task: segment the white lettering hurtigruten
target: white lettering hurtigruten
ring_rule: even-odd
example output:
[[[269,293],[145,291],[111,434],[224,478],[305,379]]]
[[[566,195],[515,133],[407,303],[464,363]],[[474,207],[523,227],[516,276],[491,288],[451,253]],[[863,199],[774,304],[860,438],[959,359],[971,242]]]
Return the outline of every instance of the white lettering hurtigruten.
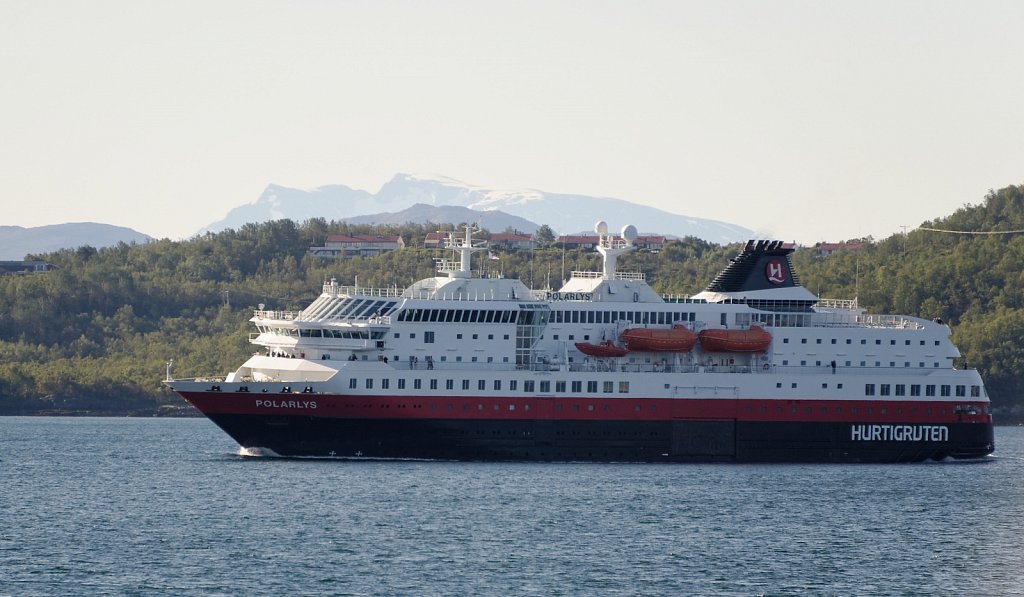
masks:
[[[939,425],[879,425],[862,424],[851,426],[850,440],[855,441],[931,441],[935,442],[948,441],[949,437],[949,431],[947,426]]]
[[[265,400],[259,399],[254,402],[257,407],[272,408],[295,408],[316,409],[318,404],[314,401],[307,401],[285,400],[280,401],[276,400]]]

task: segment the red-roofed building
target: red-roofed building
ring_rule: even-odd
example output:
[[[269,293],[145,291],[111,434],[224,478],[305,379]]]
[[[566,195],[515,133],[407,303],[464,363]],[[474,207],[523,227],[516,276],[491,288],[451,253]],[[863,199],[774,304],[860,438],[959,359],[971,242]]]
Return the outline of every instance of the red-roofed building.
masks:
[[[521,249],[535,249],[539,247],[539,243],[533,239],[532,235],[516,233],[499,233],[490,235],[489,245],[493,248],[499,248],[508,250]]]
[[[451,233],[443,232],[431,232],[426,234],[424,242],[424,248],[431,249],[441,249],[446,247],[448,243],[448,235]]]
[[[815,246],[816,254],[820,256],[830,255],[840,251],[858,251],[864,248],[864,243],[860,242],[844,242],[842,243],[821,243]]]
[[[327,258],[339,258],[360,256],[365,257],[379,255],[383,253],[404,248],[405,244],[401,236],[363,235],[356,236],[332,235],[327,237],[324,247],[310,247],[309,252],[312,256]]]

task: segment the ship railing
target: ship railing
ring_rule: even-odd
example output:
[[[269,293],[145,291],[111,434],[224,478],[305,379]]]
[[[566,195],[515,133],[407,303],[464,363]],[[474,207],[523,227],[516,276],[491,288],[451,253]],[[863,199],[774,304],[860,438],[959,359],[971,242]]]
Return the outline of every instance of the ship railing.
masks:
[[[816,304],[816,308],[834,310],[855,310],[859,309],[857,298],[851,299],[841,299],[819,298]]]
[[[896,315],[878,315],[858,314],[840,311],[833,312],[827,311],[819,311],[810,319],[810,327],[847,328],[867,327],[872,328],[901,329],[924,329],[921,324],[904,316]]]
[[[291,321],[296,319],[301,315],[301,311],[286,311],[264,310],[254,310],[254,318],[282,321]]]
[[[885,328],[910,329],[923,329],[924,326],[901,315],[862,315],[857,318],[858,324],[868,327]]]
[[[361,296],[374,297],[390,297],[392,298],[401,297],[404,290],[397,287],[379,288],[325,284],[323,287],[323,293],[331,295]]]
[[[571,279],[585,279],[589,280],[596,279],[603,279],[605,276],[603,272],[589,271],[571,271]],[[617,272],[612,275],[612,279],[621,280],[645,280],[646,275],[642,272]]]

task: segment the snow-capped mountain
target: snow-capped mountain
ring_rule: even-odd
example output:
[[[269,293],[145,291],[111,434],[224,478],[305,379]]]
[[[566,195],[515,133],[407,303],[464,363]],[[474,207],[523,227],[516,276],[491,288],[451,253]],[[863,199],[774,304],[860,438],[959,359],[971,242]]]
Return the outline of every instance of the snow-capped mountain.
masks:
[[[753,238],[754,233],[747,228],[729,223],[677,214],[616,198],[550,193],[533,189],[496,190],[467,184],[447,177],[398,174],[374,194],[342,185],[331,185],[305,191],[271,184],[255,202],[231,210],[225,218],[211,224],[201,232],[238,228],[247,223],[286,218],[299,221],[319,216],[327,220],[352,221],[354,217],[374,215],[374,219],[359,217],[359,223],[458,223],[468,220],[461,211],[440,209],[446,206],[457,206],[493,215],[498,212],[527,220],[535,226],[513,224],[499,228],[483,224],[495,232],[510,226],[525,232],[545,223],[561,235],[592,231],[596,219],[606,220],[615,228],[632,223],[643,233],[660,234],[676,237],[694,236],[716,243],[737,242]]]

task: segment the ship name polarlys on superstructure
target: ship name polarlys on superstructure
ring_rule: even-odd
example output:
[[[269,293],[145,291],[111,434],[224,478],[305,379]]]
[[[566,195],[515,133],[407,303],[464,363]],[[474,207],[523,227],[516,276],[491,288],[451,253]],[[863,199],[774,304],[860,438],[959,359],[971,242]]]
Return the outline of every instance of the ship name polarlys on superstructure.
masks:
[[[437,275],[400,290],[325,284],[319,297],[301,312],[257,310],[251,320],[259,331],[250,339],[261,351],[223,378],[166,379],[165,383],[251,452],[292,457],[471,460],[674,462],[890,462],[983,458],[994,450],[990,402],[978,372],[952,366],[959,354],[944,323],[907,316],[868,314],[853,301],[821,300],[797,282],[789,256],[793,248],[776,241],[749,241],[702,293],[688,298],[662,297],[647,284],[643,274],[617,271],[617,257],[632,249],[638,232],[630,225],[614,236],[603,221],[596,226],[603,271],[575,271],[559,291],[534,291],[515,279],[479,276],[471,267],[473,254],[485,248],[468,225],[463,236],[450,239],[453,258],[437,259]]]

